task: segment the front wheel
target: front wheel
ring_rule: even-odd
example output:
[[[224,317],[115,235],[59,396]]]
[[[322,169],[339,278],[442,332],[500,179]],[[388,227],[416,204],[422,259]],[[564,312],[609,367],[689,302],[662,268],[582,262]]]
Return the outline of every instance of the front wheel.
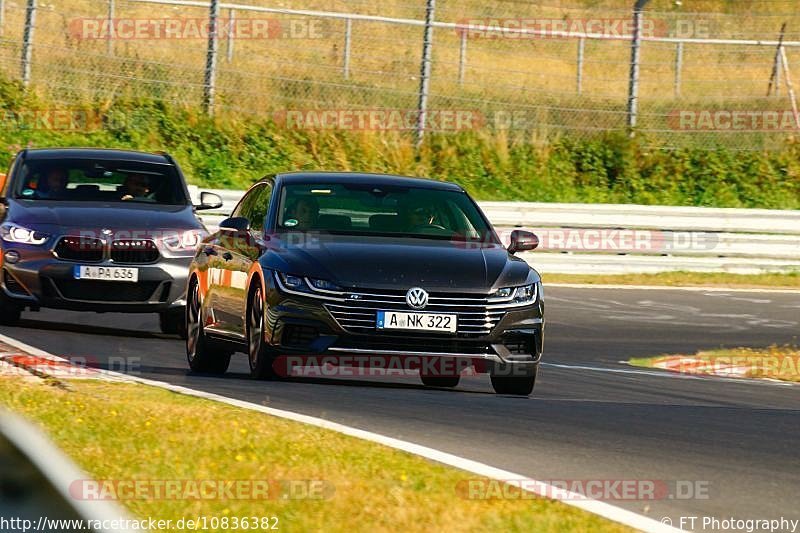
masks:
[[[19,321],[21,316],[22,306],[21,306],[6,296],[0,288],[0,325],[9,326],[16,325]]]
[[[527,396],[531,394],[534,388],[536,379],[538,374],[538,364],[532,370],[525,371],[525,375],[491,375],[491,382],[494,389],[497,394],[502,394],[523,396]]]
[[[213,345],[206,336],[203,328],[202,309],[198,285],[196,281],[190,285],[187,297],[186,319],[187,331],[186,344],[187,358],[190,369],[194,372],[221,375],[225,373],[229,366],[232,352],[219,349]]]
[[[258,286],[253,289],[249,300],[247,315],[248,356],[251,378],[262,380],[279,378],[273,367],[274,357],[269,347],[264,341],[265,322],[264,311],[264,300],[262,288]]]
[[[166,334],[177,335],[183,339],[187,339],[187,331],[186,308],[182,307],[175,308],[159,313],[159,322],[161,331]]]

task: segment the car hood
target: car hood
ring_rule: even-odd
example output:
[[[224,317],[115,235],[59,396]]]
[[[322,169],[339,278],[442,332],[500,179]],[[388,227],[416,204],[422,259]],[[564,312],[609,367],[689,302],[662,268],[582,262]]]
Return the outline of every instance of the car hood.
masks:
[[[36,201],[9,201],[6,220],[34,229],[50,232],[68,232],[107,229],[114,231],[129,231],[135,229],[158,230],[181,230],[202,229],[202,225],[195,215],[191,206],[167,206],[148,204],[133,204],[90,202]]]
[[[304,244],[271,246],[264,257],[264,267],[287,273],[329,280],[346,287],[363,288],[406,289],[416,286],[432,290],[486,293],[495,288],[518,285],[531,281],[532,273],[538,281],[538,276],[525,261],[511,255],[499,244],[485,244],[480,247],[468,246],[458,242],[427,239],[384,237],[322,236],[307,239]]]

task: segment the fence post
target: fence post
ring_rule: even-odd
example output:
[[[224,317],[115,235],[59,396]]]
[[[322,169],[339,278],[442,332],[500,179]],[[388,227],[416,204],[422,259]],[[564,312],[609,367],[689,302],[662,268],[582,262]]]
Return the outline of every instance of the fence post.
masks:
[[[435,0],[427,0],[425,24],[422,54],[420,72],[421,70],[420,80],[417,123],[416,130],[416,148],[421,147],[424,138],[424,134],[427,120],[427,108],[430,84],[431,68],[431,58],[433,34],[433,24],[435,13]]]
[[[218,22],[220,9],[218,0],[210,0],[209,13],[209,32],[207,53],[204,77],[203,109],[208,115],[213,116],[214,110],[215,88],[218,48]]]
[[[115,6],[115,0],[108,0],[108,4],[107,19],[108,26],[107,33],[108,31],[107,40],[107,55],[113,55],[114,51],[113,44],[114,28]]]
[[[351,45],[352,33],[352,19],[348,18],[345,21],[345,40],[344,47],[343,70],[343,75],[345,80],[349,80],[350,76]]]
[[[682,41],[677,43],[676,47],[675,66],[674,91],[674,94],[676,98],[680,97],[681,93],[682,77],[683,59],[684,51],[684,44]]]
[[[28,0],[27,4],[26,13],[21,61],[22,79],[23,86],[27,87],[30,83],[31,75],[32,46],[35,26],[36,6],[36,0]]]
[[[583,77],[583,73],[585,50],[585,38],[581,37],[578,41],[577,64],[577,71],[576,90],[578,95],[582,94]]]
[[[228,63],[232,62],[234,50],[234,42],[235,20],[236,13],[235,9],[230,9],[229,14],[228,31],[226,43],[226,59]]]
[[[650,0],[636,0],[633,10],[633,33],[631,53],[631,60],[629,82],[627,114],[628,120],[628,130],[632,137],[637,123],[640,64],[641,41],[643,30],[643,12],[645,6]]]
[[[5,18],[5,0],[0,0],[0,37],[4,36],[3,35]]]
[[[461,87],[464,83],[465,77],[465,73],[467,57],[467,30],[465,29],[461,32],[460,41],[459,59],[458,82]]]

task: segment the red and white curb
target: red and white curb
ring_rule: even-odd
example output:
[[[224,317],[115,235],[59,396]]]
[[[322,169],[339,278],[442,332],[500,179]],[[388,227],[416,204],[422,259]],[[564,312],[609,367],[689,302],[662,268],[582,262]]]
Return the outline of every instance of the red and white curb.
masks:
[[[671,526],[671,520],[666,519],[662,522],[610,504],[559,488],[547,483],[428,447],[310,416],[269,407],[194,389],[98,369],[98,373],[116,381],[144,384],[185,395],[217,402],[317,427],[382,445],[421,457],[483,477],[502,482],[513,479],[523,490],[544,498],[552,494],[563,494],[560,502],[647,533],[669,533],[682,531]],[[53,355],[1,334],[0,342],[33,357],[30,361],[60,361],[64,364],[70,365],[68,360]],[[35,368],[45,371],[52,366],[45,364]]]
[[[751,366],[740,366],[689,356],[666,356],[656,360],[652,363],[653,367],[680,373],[699,375],[710,375],[724,377],[748,377],[752,370]]]

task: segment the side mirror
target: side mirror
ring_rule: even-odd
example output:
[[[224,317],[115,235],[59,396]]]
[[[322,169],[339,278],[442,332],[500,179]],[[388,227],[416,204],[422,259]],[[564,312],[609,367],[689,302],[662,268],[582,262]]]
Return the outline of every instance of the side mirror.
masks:
[[[518,252],[535,250],[539,245],[539,238],[534,234],[530,232],[522,230],[515,230],[511,232],[510,240],[510,244],[508,248],[509,253],[514,254]]]
[[[249,232],[251,227],[250,222],[247,218],[241,217],[234,217],[223,220],[219,225],[219,228],[221,231],[225,231],[237,233],[242,233]]]
[[[200,205],[195,206],[195,210],[204,210],[217,209],[223,207],[223,201],[221,197],[217,194],[208,192],[201,192],[200,197]]]

